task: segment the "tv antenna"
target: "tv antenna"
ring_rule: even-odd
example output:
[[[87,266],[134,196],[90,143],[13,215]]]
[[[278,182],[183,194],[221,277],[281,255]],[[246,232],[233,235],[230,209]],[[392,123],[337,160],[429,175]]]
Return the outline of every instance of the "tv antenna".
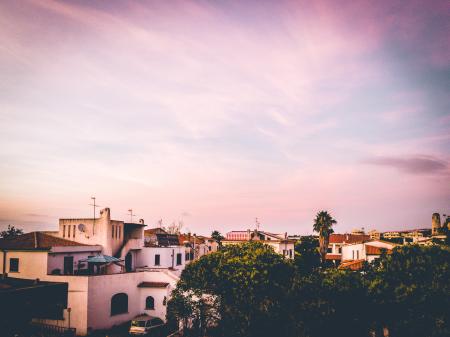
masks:
[[[131,209],[128,210],[129,214],[128,214],[130,217],[130,223],[133,223],[133,217],[138,216],[135,214],[133,214],[133,210]]]
[[[255,219],[255,221],[256,229],[259,230],[260,224],[257,216]]]
[[[95,233],[95,226],[96,212],[96,208],[101,206],[99,205],[97,205],[96,202],[96,197],[91,197],[92,201],[93,199],[93,204],[88,204],[91,206],[93,206],[93,236]]]

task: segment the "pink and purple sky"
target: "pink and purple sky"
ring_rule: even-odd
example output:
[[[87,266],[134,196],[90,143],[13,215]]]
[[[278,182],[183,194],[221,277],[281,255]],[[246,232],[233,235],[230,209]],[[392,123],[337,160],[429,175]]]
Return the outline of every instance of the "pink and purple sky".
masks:
[[[96,1],[8,0],[0,2],[0,229],[10,224],[30,230],[56,228],[58,217],[91,217],[90,197],[95,195],[100,206],[110,206],[113,218],[126,220],[129,207],[152,227],[161,217],[166,225],[181,218],[189,231],[208,234],[214,229],[222,231],[252,228],[257,216],[263,230],[310,234],[315,213],[325,208],[337,219],[336,232],[344,232],[356,227],[383,230],[431,226],[431,212],[450,213],[450,4],[448,0],[331,1]]]

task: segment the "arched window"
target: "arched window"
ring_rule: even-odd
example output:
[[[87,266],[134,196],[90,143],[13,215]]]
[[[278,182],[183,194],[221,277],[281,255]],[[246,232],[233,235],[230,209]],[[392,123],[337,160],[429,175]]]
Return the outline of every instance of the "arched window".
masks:
[[[120,293],[113,295],[111,299],[111,316],[120,314],[129,312],[128,311],[128,298],[127,294],[123,293]]]
[[[154,298],[152,296],[148,296],[146,299],[146,309],[149,310],[154,310]]]

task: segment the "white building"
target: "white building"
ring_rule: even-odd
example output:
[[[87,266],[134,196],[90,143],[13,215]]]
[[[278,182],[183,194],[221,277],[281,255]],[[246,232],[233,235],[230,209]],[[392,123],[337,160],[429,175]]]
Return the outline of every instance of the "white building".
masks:
[[[350,244],[361,243],[365,242],[370,240],[370,236],[363,234],[331,234],[329,238],[329,243],[326,256],[326,260],[335,261],[336,263],[340,263],[342,259],[342,252],[343,246]]]
[[[288,239],[287,233],[283,234],[276,234],[263,231],[256,230],[252,231],[249,230],[245,231],[231,231],[226,234],[226,239],[221,241],[224,246],[233,244],[237,244],[242,243],[248,241],[258,241],[268,245],[272,247],[276,253],[280,254],[289,259],[293,259],[295,250],[294,251],[295,240]]]
[[[392,251],[397,245],[392,243],[378,240],[373,240],[367,242],[361,243],[347,244],[342,247],[342,263],[344,264],[350,261],[364,261],[371,262],[380,257],[384,249],[387,253],[391,253]]]
[[[64,318],[60,320],[38,320],[42,323],[68,327],[75,327],[78,335],[84,335],[93,330],[107,329],[130,320],[137,315],[144,313],[165,319],[167,301],[178,280],[178,276],[185,264],[183,253],[184,247],[176,246],[145,246],[144,241],[144,223],[127,223],[110,219],[110,212],[108,208],[102,210],[100,218],[92,219],[60,219],[58,232],[35,232],[22,235],[14,239],[0,239],[0,271],[13,277],[68,283],[68,307],[64,312]],[[115,257],[121,261],[102,263],[92,263],[93,257],[110,261]]]

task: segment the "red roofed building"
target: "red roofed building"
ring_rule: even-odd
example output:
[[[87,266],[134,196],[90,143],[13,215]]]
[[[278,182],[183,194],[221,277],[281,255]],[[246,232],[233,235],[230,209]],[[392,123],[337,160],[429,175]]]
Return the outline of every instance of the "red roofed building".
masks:
[[[334,261],[338,263],[341,261],[342,251],[342,246],[349,244],[362,243],[370,240],[370,236],[363,234],[331,234],[329,239],[329,243],[328,250],[326,255],[326,259]]]

